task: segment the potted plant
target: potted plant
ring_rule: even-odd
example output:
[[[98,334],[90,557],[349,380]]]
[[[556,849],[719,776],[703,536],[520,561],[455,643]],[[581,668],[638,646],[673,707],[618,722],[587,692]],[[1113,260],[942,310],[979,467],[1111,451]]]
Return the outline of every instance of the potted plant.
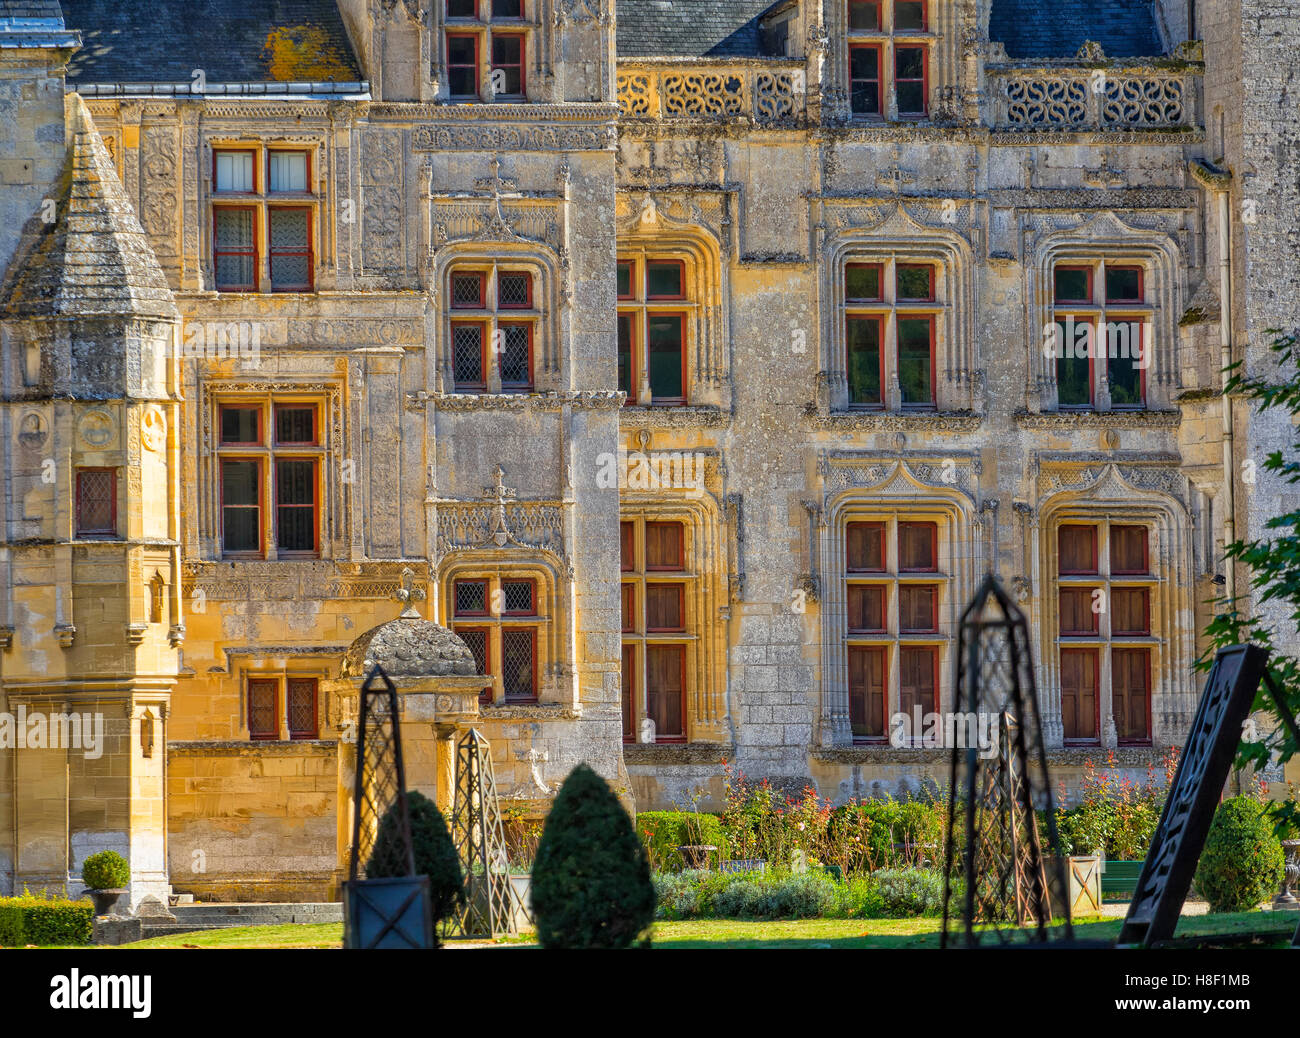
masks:
[[[82,878],[94,903],[96,916],[110,915],[119,899],[126,892],[130,877],[129,863],[119,854],[110,849],[88,856],[83,863]]]

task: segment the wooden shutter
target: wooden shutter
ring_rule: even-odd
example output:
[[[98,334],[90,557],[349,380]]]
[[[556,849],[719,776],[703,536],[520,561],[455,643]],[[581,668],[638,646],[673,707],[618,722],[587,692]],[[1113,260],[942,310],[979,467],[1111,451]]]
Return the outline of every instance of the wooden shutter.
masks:
[[[1065,739],[1077,741],[1097,740],[1097,672],[1098,664],[1097,649],[1084,649],[1062,649],[1060,654],[1061,670],[1061,693],[1062,715]]]
[[[850,720],[852,733],[855,737],[870,739],[883,738],[885,734],[885,648],[877,646],[849,646],[848,653]]]
[[[1146,574],[1149,568],[1148,553],[1148,532],[1145,526],[1114,525],[1110,526],[1110,557],[1112,574]]]
[[[649,645],[647,649],[647,680],[646,699],[647,713],[655,722],[656,738],[662,740],[681,739],[685,737],[684,720],[684,673],[685,651],[683,646]]]
[[[621,688],[622,728],[623,742],[632,743],[637,742],[636,729],[636,695],[637,679],[635,646],[625,645],[622,651],[622,677]]]
[[[1150,633],[1149,601],[1149,593],[1147,588],[1113,588],[1111,592],[1112,622],[1112,635],[1146,635]]]
[[[912,716],[915,708],[919,706],[923,714],[934,712],[935,702],[938,648],[927,647],[903,646],[900,651],[900,712]]]
[[[1061,588],[1059,599],[1059,632],[1063,635],[1096,634],[1098,630],[1098,617],[1092,608],[1094,588]]]
[[[315,679],[302,679],[292,678],[287,680],[287,707],[289,731],[291,739],[316,739],[318,735],[317,712],[317,683]]]
[[[900,570],[909,571],[937,571],[937,525],[933,523],[899,523],[899,562]]]
[[[847,528],[846,538],[847,544],[847,569],[851,572],[881,572],[885,569],[884,562],[884,523],[850,523]]]
[[[881,585],[867,585],[849,584],[848,589],[848,629],[852,632],[864,632],[871,633],[884,631],[886,627],[884,598],[885,588]]]
[[[249,679],[248,684],[248,726],[251,739],[270,740],[279,738],[278,699],[278,679]]]
[[[1067,524],[1060,527],[1058,531],[1058,551],[1059,573],[1097,573],[1096,536],[1096,527],[1090,526]]]
[[[621,522],[620,527],[621,551],[621,570],[625,572],[635,570],[635,522]]]
[[[1144,742],[1150,739],[1149,720],[1149,650],[1144,648],[1121,648],[1112,651],[1112,676],[1113,708],[1118,740],[1122,742]]]
[[[933,585],[915,585],[899,584],[899,631],[906,633],[928,633],[937,631],[937,615],[938,587]]]
[[[669,522],[647,522],[645,527],[646,531],[646,566],[648,570],[681,570],[684,564],[683,553],[683,527],[681,523]]]
[[[680,631],[684,629],[684,584],[657,584],[647,583],[645,587],[647,624],[647,631]]]

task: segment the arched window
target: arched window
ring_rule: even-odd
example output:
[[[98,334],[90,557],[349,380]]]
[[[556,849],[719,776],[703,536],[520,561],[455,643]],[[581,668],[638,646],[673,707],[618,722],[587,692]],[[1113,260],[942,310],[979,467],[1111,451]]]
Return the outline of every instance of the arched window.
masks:
[[[688,403],[688,337],[698,302],[693,296],[693,272],[686,259],[643,249],[618,258],[618,385],[631,404],[678,405]]]

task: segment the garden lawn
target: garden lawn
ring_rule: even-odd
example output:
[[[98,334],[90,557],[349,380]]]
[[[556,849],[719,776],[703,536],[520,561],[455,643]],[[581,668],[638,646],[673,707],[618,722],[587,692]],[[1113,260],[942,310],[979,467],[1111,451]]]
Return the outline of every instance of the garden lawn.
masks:
[[[733,948],[762,949],[815,949],[856,948],[863,949],[938,948],[941,921],[935,917],[891,920],[823,919],[783,921],[699,920],[655,923],[652,939],[655,947],[666,949]],[[342,939],[341,924],[293,924],[267,927],[232,928],[156,938],[124,947],[140,948],[340,948]],[[1298,920],[1294,914],[1255,912],[1182,917],[1177,937],[1232,935],[1250,931],[1273,932],[1284,942],[1289,940]],[[1092,918],[1075,922],[1075,936],[1081,939],[1115,941],[1123,920]],[[497,943],[516,948],[537,947],[531,934]],[[448,947],[472,950],[455,940]]]

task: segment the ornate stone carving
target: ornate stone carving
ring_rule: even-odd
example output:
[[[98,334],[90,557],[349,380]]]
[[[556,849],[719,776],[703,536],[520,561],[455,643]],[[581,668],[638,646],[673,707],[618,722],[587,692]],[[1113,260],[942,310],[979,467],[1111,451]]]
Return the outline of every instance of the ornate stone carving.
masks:
[[[364,268],[378,271],[398,271],[404,266],[404,164],[402,160],[400,137],[393,132],[370,129],[362,139],[362,251]]]

